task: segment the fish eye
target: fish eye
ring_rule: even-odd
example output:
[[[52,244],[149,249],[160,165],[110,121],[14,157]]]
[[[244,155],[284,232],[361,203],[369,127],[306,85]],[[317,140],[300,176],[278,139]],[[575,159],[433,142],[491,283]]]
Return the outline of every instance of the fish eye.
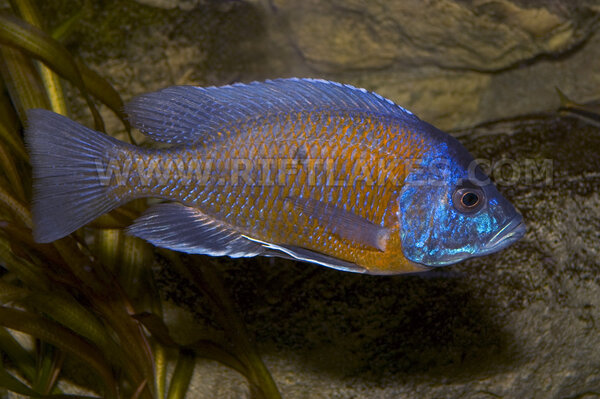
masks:
[[[465,213],[472,213],[478,211],[484,205],[485,194],[481,188],[469,182],[462,182],[456,189],[452,197],[454,207],[459,211]]]

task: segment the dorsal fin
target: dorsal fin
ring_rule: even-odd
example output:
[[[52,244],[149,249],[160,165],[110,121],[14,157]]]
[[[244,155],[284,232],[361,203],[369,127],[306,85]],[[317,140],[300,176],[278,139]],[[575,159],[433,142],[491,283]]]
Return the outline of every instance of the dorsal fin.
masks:
[[[132,125],[138,128],[154,140],[176,144],[200,142],[215,137],[218,133],[220,127],[256,117],[292,112],[327,110],[332,111],[360,111],[401,118],[416,118],[411,113],[378,94],[351,86],[324,80],[291,78],[254,82],[247,84],[237,83],[232,85],[216,87],[175,86],[136,97],[124,107]]]

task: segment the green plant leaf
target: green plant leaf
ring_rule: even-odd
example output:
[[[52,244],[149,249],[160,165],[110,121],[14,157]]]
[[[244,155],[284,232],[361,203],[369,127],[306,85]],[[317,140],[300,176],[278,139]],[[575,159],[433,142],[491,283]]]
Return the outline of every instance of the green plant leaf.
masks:
[[[41,275],[39,268],[27,260],[17,257],[13,252],[14,245],[8,242],[9,241],[0,235],[0,258],[7,269],[19,277],[19,278],[29,288],[42,290],[47,289],[49,283],[45,277],[46,276]]]
[[[144,380],[138,387],[132,396],[131,399],[138,399],[141,395],[142,393],[145,389],[147,385],[147,380]]]
[[[58,42],[45,32],[23,21],[11,16],[5,15],[0,15],[0,43],[9,46],[14,47],[25,52],[31,56],[42,61],[60,75],[70,81],[79,89],[86,101],[91,111],[95,121],[96,129],[104,131],[104,125],[102,119],[88,93],[86,87],[76,64],[69,52]]]
[[[49,108],[49,102],[45,90],[38,73],[32,60],[16,48],[9,48],[2,46],[0,49],[0,71],[9,94],[21,121],[26,121],[26,110],[32,108]],[[0,14],[0,43],[2,43],[2,17]]]
[[[32,386],[35,391],[46,395],[51,393],[55,387],[59,375],[61,370],[64,359],[64,353],[52,345],[42,341],[37,341],[38,351],[38,371],[35,382]]]
[[[20,136],[20,131],[21,125],[12,102],[7,92],[8,90],[5,85],[3,79],[0,79],[0,140],[4,142],[9,149],[22,161],[29,161],[24,144]],[[0,60],[0,74],[3,74],[2,69],[2,65],[5,61]]]
[[[142,323],[151,334],[153,338],[157,340],[160,344],[170,348],[178,347],[178,345],[171,337],[169,333],[168,328],[162,319],[158,316],[152,313],[144,312],[131,316]]]
[[[22,184],[22,180],[16,167],[15,161],[13,157],[4,147],[0,142],[0,170],[2,170],[10,182],[10,186],[13,192],[16,196],[19,201],[25,201],[25,193],[24,188]]]
[[[5,142],[7,146],[11,148],[14,154],[15,154],[22,160],[29,161],[28,156],[24,148],[24,145],[21,139],[14,136],[12,131],[8,129],[0,121],[0,136],[1,140]],[[2,116],[0,113],[0,119]]]
[[[104,103],[117,115],[124,125],[131,139],[131,130],[130,125],[123,111],[124,106],[121,98],[117,91],[101,76],[81,62],[73,58],[69,52],[58,42],[42,30],[17,19],[6,16],[0,16],[0,43],[15,47],[42,61],[59,74],[70,81],[78,87],[86,100],[92,112],[98,130],[104,130],[102,120],[88,94],[92,95]],[[52,89],[52,85],[46,81],[50,93],[54,96],[60,96],[58,89]]]
[[[155,374],[155,381],[156,391],[158,398],[165,398],[166,390],[167,367],[168,361],[167,356],[167,352],[165,347],[156,343],[152,346],[154,347],[153,354],[154,352]]]
[[[45,261],[53,264],[54,268],[65,266],[65,262],[53,246],[49,244],[34,243],[31,233],[31,229],[23,227],[11,222],[0,220],[0,233],[4,233],[11,242],[13,246],[17,245],[26,249],[29,256],[37,255],[45,260]]]
[[[237,371],[245,377],[252,383],[251,378],[252,377],[247,368],[239,358],[228,350],[224,344],[213,340],[205,339],[199,340],[189,345],[182,346],[175,342],[170,335],[168,328],[162,319],[158,316],[152,313],[145,312],[132,316],[141,322],[158,342],[165,347],[185,349],[196,354],[196,356],[214,360]]]
[[[131,134],[131,127],[127,118],[124,112],[124,104],[122,98],[107,80],[91,69],[79,59],[75,57],[75,61],[81,73],[85,85],[87,89],[91,94],[109,107],[118,117],[124,125],[129,137],[130,141],[135,144],[135,142]]]
[[[10,302],[19,301],[27,297],[31,293],[28,289],[17,286],[13,284],[8,283],[1,279],[0,280],[0,304],[5,304]]]
[[[83,15],[90,13],[92,9],[92,5],[90,0],[84,0],[84,4],[72,15],[64,21],[57,26],[51,33],[52,37],[58,41],[61,41],[70,35],[74,28],[77,22],[81,19]]]
[[[17,218],[23,222],[25,226],[31,228],[33,224],[31,214],[28,208],[20,201],[16,199],[2,187],[0,185],[0,206],[3,206],[12,211]]]
[[[39,72],[50,103],[50,109],[60,114],[67,115],[67,109],[62,84],[58,76],[50,69],[41,63],[39,66]],[[13,9],[16,10],[23,20],[36,27],[42,30],[44,30],[42,19],[36,6],[31,0],[10,0]]]
[[[193,352],[181,348],[173,374],[171,378],[168,392],[167,399],[184,399],[189,387],[189,386],[195,365],[195,359]]]
[[[223,345],[211,340],[199,340],[188,346],[191,349],[200,357],[213,360],[235,370],[245,377],[251,385],[253,384],[251,372],[240,359]]]
[[[65,293],[43,293],[37,292],[31,294],[20,302],[31,306],[50,317],[57,322],[97,345],[106,355],[113,359],[118,357],[114,344],[107,333],[107,328],[99,321],[95,315],[90,312],[73,298]]]
[[[102,354],[99,350],[71,331],[54,322],[50,321],[28,312],[9,308],[4,306],[0,306],[0,325],[31,335],[39,339],[52,344],[61,349],[77,357],[93,368],[103,380],[107,395],[111,397],[117,397],[117,388],[111,368]]]
[[[0,367],[0,386],[1,386],[13,392],[33,398],[52,399],[101,399],[101,398],[92,396],[72,395],[65,394],[47,395],[43,395],[36,392],[9,373],[4,367]]]
[[[35,380],[36,372],[35,362],[31,353],[24,348],[20,344],[7,329],[0,327],[0,351],[7,355],[16,369],[28,380],[31,381]]]
[[[253,397],[258,398],[280,399],[281,396],[273,379],[257,351],[250,341],[245,325],[236,310],[233,303],[212,264],[196,262],[192,265],[185,264],[180,260],[173,262],[173,265],[198,286],[212,301],[216,309],[215,314],[219,322],[224,328],[233,346],[233,351],[247,371],[244,375],[248,379]],[[180,259],[182,255],[171,253],[171,258]]]

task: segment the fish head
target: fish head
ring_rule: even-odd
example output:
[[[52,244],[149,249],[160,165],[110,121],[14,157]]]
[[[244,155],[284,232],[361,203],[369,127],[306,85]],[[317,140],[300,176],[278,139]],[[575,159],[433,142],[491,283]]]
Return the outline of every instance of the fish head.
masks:
[[[398,207],[398,216],[403,254],[410,261],[430,267],[446,266],[468,258],[486,255],[502,250],[520,239],[525,233],[526,229],[522,217],[514,207],[499,191],[466,150],[454,138],[448,138],[440,145],[441,149],[435,155],[420,159],[420,165],[412,168],[400,192]]]

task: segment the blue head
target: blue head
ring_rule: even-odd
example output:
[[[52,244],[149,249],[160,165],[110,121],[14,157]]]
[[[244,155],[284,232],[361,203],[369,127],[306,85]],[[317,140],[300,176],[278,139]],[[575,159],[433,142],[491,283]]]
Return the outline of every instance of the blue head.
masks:
[[[412,169],[400,193],[398,214],[403,252],[407,259],[413,262],[432,267],[449,265],[471,257],[481,256],[495,252],[507,247],[522,237],[526,231],[522,217],[507,199],[502,196],[490,180],[476,164],[473,158],[457,140],[432,127],[428,131],[432,144],[431,151]]]

